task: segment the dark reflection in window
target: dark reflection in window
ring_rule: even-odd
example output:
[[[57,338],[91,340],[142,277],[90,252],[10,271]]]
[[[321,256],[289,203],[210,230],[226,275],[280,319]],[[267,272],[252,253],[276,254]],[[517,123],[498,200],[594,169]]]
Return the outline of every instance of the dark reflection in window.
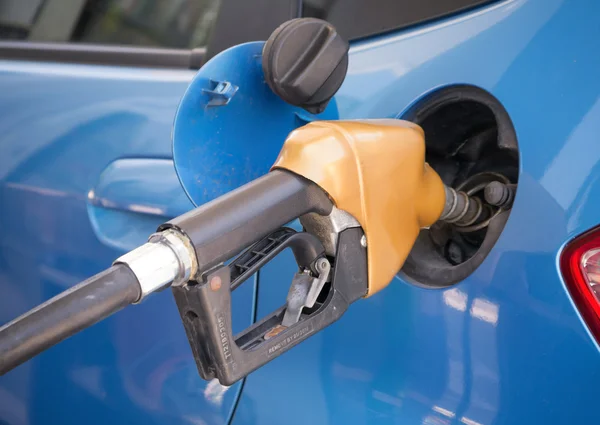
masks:
[[[303,16],[324,19],[334,24],[340,33],[349,39],[355,39],[413,25],[461,11],[493,1],[494,0],[303,0]]]
[[[130,45],[181,48],[192,48],[206,45],[207,41],[218,11],[220,0],[1,0],[0,5],[0,39],[10,39],[35,41],[80,42],[103,44]]]

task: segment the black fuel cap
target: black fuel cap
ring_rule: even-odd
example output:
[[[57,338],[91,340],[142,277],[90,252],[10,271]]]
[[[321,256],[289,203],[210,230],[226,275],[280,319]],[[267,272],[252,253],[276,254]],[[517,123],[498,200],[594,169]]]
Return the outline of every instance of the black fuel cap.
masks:
[[[348,53],[349,45],[330,23],[319,19],[311,18],[298,18],[286,22],[276,29],[271,35],[264,46],[263,52],[262,65],[266,81],[272,90],[285,101],[290,104],[301,107],[312,113],[319,113],[323,111],[330,100],[338,90],[345,78],[348,65]]]

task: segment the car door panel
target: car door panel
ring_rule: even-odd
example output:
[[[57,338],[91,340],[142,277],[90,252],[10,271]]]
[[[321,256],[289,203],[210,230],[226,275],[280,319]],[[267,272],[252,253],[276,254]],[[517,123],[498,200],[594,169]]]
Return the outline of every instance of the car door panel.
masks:
[[[194,72],[190,71],[7,61],[0,61],[0,204],[0,225],[4,231],[0,241],[0,322],[6,322],[104,268],[134,245],[141,243],[165,220],[192,208],[176,178],[172,165],[170,134],[175,109]],[[127,309],[58,345],[0,379],[0,421],[12,425],[54,422],[69,423],[185,423],[225,424],[229,419],[241,385],[227,388],[200,380],[171,294],[168,290],[134,307]],[[236,291],[234,325],[240,329],[251,323],[254,289],[251,283]]]

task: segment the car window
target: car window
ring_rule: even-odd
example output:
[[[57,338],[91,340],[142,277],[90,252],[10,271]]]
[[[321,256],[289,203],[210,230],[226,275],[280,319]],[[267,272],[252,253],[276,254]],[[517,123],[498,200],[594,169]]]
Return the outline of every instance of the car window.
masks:
[[[302,13],[303,17],[313,17],[323,19],[332,23],[342,35],[350,40],[381,33],[413,25],[461,11],[493,1],[494,0],[303,0]]]
[[[193,48],[206,45],[218,10],[220,0],[0,0],[0,40],[23,40],[49,42],[72,42],[177,48]]]

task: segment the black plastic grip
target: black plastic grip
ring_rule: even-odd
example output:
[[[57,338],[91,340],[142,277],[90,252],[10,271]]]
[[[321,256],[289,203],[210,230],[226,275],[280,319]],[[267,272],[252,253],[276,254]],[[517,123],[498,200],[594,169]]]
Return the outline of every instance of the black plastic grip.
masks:
[[[231,278],[242,281],[255,271],[249,269],[240,277],[236,267],[246,262],[243,255],[228,265],[211,270],[207,277],[208,281],[217,278],[221,285],[216,289],[208,284],[190,284],[171,287],[173,292],[200,375],[205,380],[217,378],[221,384],[229,386],[286,351],[305,340],[340,318],[351,304],[366,295],[368,286],[367,262],[366,249],[360,242],[364,233],[360,227],[343,230],[339,235],[335,264],[330,288],[325,291],[326,299],[318,299],[312,309],[304,309],[298,322],[290,327],[281,326],[287,305],[281,307],[235,336],[232,329],[231,296],[232,284],[238,287]],[[310,240],[314,235],[305,234],[302,244],[315,246]],[[291,237],[279,239],[280,232],[276,232],[274,239],[284,245]],[[268,253],[268,260],[272,260],[280,250],[274,249]],[[313,255],[319,256],[322,251],[316,250]],[[303,278],[311,278],[305,274],[299,274]]]
[[[140,286],[134,273],[125,264],[118,264],[65,291],[0,328],[0,375],[4,374],[48,348],[105,318],[139,299],[141,294]]]
[[[331,212],[333,205],[328,196],[319,186],[304,178],[283,170],[275,170],[227,194],[197,208],[162,225],[159,231],[174,227],[188,236],[195,248],[200,272],[205,271],[231,258],[253,243],[269,234],[276,229],[306,213],[313,212],[326,216]]]

